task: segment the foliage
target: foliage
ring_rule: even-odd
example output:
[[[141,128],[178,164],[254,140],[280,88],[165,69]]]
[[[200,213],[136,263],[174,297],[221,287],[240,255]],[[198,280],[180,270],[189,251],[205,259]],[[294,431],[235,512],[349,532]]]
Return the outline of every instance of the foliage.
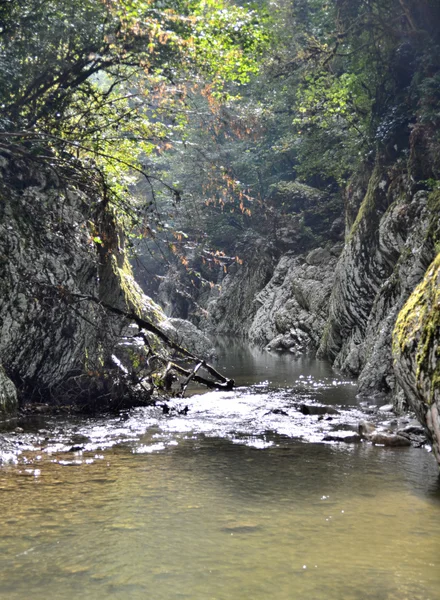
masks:
[[[255,56],[264,41],[255,11],[218,1],[142,0],[77,0],[67,3],[57,0],[17,0],[1,4],[0,55],[0,103],[3,109],[0,124],[0,147],[35,160],[49,162],[59,175],[98,192],[104,205],[114,202],[126,213],[132,212],[131,187],[142,173],[153,195],[156,182],[143,168],[146,157],[153,155],[168,143],[170,130],[182,128],[185,122],[183,80],[210,75],[215,89],[219,90],[222,83],[237,80],[243,83],[256,68]],[[214,44],[218,54],[205,54],[209,44]],[[177,196],[170,186],[164,186]]]

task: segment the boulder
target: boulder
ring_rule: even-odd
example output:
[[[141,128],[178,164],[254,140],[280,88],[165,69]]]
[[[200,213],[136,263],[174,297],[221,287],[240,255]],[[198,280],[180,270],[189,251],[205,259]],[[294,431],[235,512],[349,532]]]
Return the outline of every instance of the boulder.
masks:
[[[378,445],[390,447],[400,447],[411,446],[411,441],[407,438],[400,435],[395,434],[386,432],[375,432],[367,437],[374,445]]]
[[[216,356],[216,351],[209,337],[206,335],[192,323],[184,319],[172,318],[167,321],[175,330],[167,330],[167,333],[171,339],[197,356],[206,359],[210,359]]]

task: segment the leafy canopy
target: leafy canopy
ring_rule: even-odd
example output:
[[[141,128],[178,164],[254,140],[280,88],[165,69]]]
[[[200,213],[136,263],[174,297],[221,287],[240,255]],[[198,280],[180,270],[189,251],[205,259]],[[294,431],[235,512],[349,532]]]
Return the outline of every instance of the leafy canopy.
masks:
[[[109,202],[117,199],[120,206],[128,208],[129,188],[141,171],[152,187],[155,181],[143,169],[145,158],[159,151],[170,137],[170,130],[184,127],[186,102],[185,81],[211,81],[211,92],[220,96],[227,82],[244,83],[257,68],[257,59],[266,40],[255,11],[219,0],[78,0],[67,3],[62,0],[15,0],[0,4],[0,147],[35,160],[48,162],[63,176],[96,188]]]

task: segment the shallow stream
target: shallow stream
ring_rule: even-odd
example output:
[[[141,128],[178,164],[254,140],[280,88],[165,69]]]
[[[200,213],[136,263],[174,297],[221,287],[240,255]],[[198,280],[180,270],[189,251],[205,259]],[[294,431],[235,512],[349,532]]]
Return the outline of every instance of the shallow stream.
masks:
[[[355,427],[360,418],[375,418],[356,400],[353,383],[336,377],[325,363],[229,347],[219,361],[226,373],[238,381],[237,391],[209,393],[173,402],[176,410],[165,416],[160,407],[137,409],[112,418],[63,420],[50,418],[37,423],[19,423],[24,433],[3,433],[3,441],[15,440],[22,450],[0,468],[0,598],[11,600],[99,600],[103,599],[138,600],[438,600],[440,596],[440,489],[437,465],[425,449],[375,447],[369,444],[323,443],[323,436],[332,429]],[[340,413],[331,419],[301,415],[297,406],[304,402],[336,405]],[[188,414],[178,414],[187,404]]]

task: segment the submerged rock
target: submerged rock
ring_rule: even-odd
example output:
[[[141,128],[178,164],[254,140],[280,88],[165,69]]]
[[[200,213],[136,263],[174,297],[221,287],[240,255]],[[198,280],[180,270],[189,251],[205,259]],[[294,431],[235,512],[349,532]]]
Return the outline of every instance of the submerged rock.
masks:
[[[407,438],[396,434],[381,432],[375,432],[367,437],[374,445],[388,446],[391,447],[400,447],[411,446],[411,441]]]

